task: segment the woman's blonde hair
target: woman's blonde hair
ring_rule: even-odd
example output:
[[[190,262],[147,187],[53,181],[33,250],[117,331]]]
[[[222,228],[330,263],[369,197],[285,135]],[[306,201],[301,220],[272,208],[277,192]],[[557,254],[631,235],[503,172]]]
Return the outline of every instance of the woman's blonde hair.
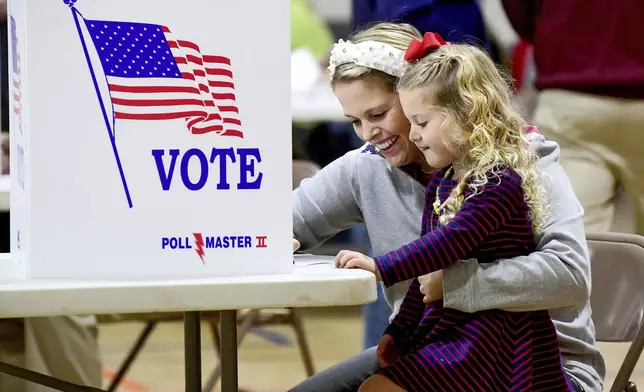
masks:
[[[509,85],[488,55],[474,45],[450,44],[441,46],[421,59],[412,63],[398,83],[398,90],[421,88],[427,88],[427,103],[434,106],[446,116],[446,122],[442,125],[449,129],[448,147],[462,162],[467,171],[453,190],[446,203],[446,214],[441,217],[441,221],[446,222],[461,208],[468,185],[476,193],[490,180],[490,172],[502,165],[513,169],[521,178],[524,197],[529,209],[534,231],[539,231],[544,225],[548,215],[545,200],[545,191],[541,185],[536,165],[538,157],[528,150],[524,137],[526,123],[511,105]]]
[[[409,24],[382,22],[357,32],[348,39],[354,43],[373,41],[390,45],[395,48],[405,51],[413,39],[419,39],[423,37],[416,28]],[[395,76],[390,75],[378,70],[353,63],[348,63],[338,66],[331,80],[332,88],[336,83],[343,82],[350,82],[360,79],[366,79],[375,82],[388,91],[395,91],[398,80]]]

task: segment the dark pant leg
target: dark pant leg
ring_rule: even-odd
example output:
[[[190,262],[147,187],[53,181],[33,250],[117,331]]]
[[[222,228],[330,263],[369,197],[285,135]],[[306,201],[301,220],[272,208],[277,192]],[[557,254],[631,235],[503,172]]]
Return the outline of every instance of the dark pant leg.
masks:
[[[389,318],[392,312],[391,309],[385,299],[382,290],[382,286],[377,284],[378,293],[378,297],[375,302],[363,305],[362,315],[364,324],[364,350],[378,345],[383,334],[389,323]]]
[[[317,373],[291,389],[290,392],[356,392],[362,383],[368,378],[376,373],[379,369],[379,365],[377,360],[376,347],[373,347],[343,361],[329,368]]]

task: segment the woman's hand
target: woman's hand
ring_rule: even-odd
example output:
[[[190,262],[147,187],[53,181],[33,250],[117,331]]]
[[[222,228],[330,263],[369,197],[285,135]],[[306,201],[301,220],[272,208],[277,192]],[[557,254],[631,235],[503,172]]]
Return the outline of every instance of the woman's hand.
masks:
[[[423,302],[428,304],[434,302],[441,300],[443,297],[443,270],[438,270],[426,275],[420,276],[418,280],[420,284],[420,290],[424,295]]]
[[[335,263],[337,268],[357,268],[374,273],[377,280],[381,280],[381,277],[374,260],[370,257],[363,254],[359,252],[347,250],[341,250],[335,258]]]
[[[293,252],[297,251],[299,248],[301,244],[300,243],[297,239],[293,238]]]

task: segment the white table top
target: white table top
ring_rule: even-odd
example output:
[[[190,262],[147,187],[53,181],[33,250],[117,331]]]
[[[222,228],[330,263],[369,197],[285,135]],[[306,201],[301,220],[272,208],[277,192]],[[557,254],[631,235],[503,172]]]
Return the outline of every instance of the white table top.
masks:
[[[377,296],[374,274],[360,270],[335,269],[331,257],[295,255],[296,265],[292,274],[221,278],[136,281],[92,281],[70,280],[16,279],[0,278],[0,318],[8,318],[84,314],[140,313],[187,311],[225,310],[229,309],[342,306],[363,304],[375,301]],[[3,254],[2,258],[8,258],[9,254]]]

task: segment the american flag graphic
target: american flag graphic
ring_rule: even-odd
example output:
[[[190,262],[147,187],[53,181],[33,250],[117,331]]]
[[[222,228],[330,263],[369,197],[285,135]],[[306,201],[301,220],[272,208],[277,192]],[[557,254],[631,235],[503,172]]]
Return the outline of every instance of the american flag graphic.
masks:
[[[145,23],[84,20],[101,62],[109,87],[115,119],[136,120],[158,120],[185,119],[187,127],[192,134],[216,133],[223,136],[243,137],[242,127],[236,102],[234,82],[230,59],[222,56],[204,55],[197,44],[176,38],[166,26]]]

